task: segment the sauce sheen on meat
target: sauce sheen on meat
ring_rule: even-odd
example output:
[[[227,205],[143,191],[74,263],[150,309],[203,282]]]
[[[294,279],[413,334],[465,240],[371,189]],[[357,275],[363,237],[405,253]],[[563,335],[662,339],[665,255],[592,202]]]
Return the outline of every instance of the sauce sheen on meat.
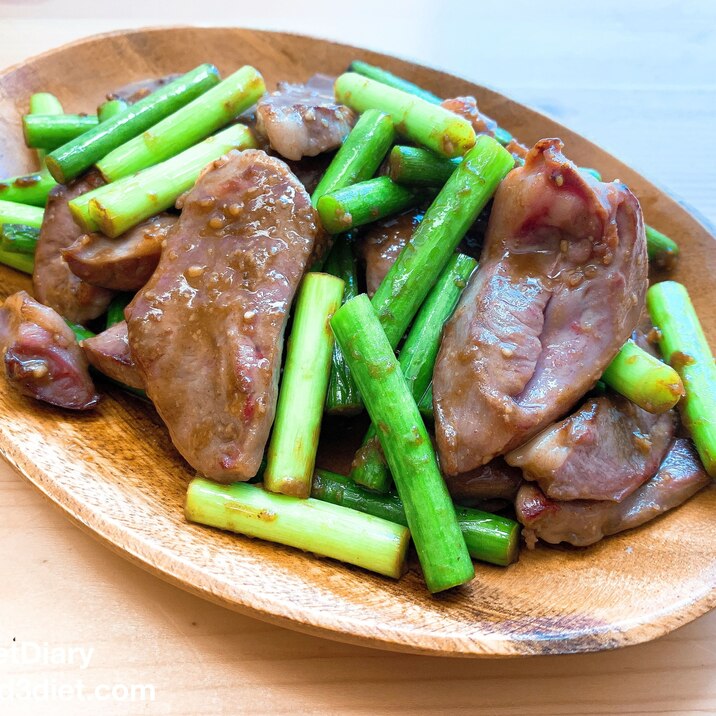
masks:
[[[271,148],[288,160],[299,160],[304,156],[310,157],[339,148],[357,120],[354,110],[335,101],[333,85],[335,79],[326,75],[316,74],[305,85],[280,82],[277,91],[267,95],[258,102],[256,113],[256,128],[259,134],[268,138]]]
[[[530,152],[524,167],[513,170],[498,187],[478,270],[474,273],[451,320],[446,324],[433,378],[436,433],[442,470],[449,475],[466,472],[516,447],[566,411],[592,386],[636,326],[644,305],[647,282],[646,242],[640,204],[623,183],[602,183],[580,173],[576,166],[562,155],[560,140],[541,140]]]
[[[168,231],[177,221],[176,217],[166,214],[161,214],[141,223],[115,239],[110,239],[99,233],[83,234],[69,247],[60,251],[71,271],[79,278],[92,285],[118,291],[136,291],[144,285],[158,264],[163,243]]]
[[[690,440],[679,438],[672,444],[655,476],[621,502],[580,500],[568,501],[557,501],[549,499],[534,483],[525,483],[518,492],[515,506],[518,520],[524,525],[523,533],[529,548],[534,547],[538,539],[551,544],[566,542],[575,546],[586,546],[594,544],[604,537],[639,526],[678,506],[711,482]]]
[[[468,472],[459,475],[445,477],[445,482],[452,498],[458,504],[466,506],[476,506],[488,500],[505,500],[512,503],[519,488],[522,483],[522,472],[518,469],[507,464],[503,458],[499,457],[486,464]]]
[[[85,282],[72,272],[61,251],[70,247],[84,233],[75,223],[68,206],[69,201],[104,184],[98,173],[91,172],[66,186],[60,185],[53,188],[48,199],[35,256],[33,279],[33,292],[36,299],[54,309],[65,318],[76,323],[84,323],[100,316],[105,312],[114,295],[111,290],[97,287]]]
[[[0,352],[9,382],[23,394],[56,406],[76,410],[86,410],[95,406],[100,399],[89,374],[87,362],[73,332],[61,317],[51,308],[40,304],[23,290],[7,298],[0,308]]]
[[[411,210],[374,224],[361,238],[359,244],[359,251],[366,264],[366,281],[368,294],[371,298],[382,282],[404,247],[409,242],[424,216],[424,212],[420,210]]]
[[[366,292],[372,297],[406,245],[410,242],[426,212],[421,208],[416,208],[374,223],[358,238],[358,253],[365,263]],[[479,259],[479,249],[482,245],[485,219],[483,211],[458,246],[458,252]]]
[[[82,341],[82,348],[89,363],[99,371],[108,377],[130,387],[137,389],[144,389],[144,382],[138,372],[129,348],[127,325],[126,321],[122,321],[95,336]]]
[[[284,333],[289,308],[322,229],[305,189],[282,161],[255,150],[233,151],[208,167],[185,199],[179,223],[169,232],[157,270],[126,310],[130,350],[147,392],[169,430],[175,447],[196,470],[210,478],[226,482],[249,479],[257,473],[274,416]]]
[[[676,427],[676,416],[673,410],[658,414],[649,413],[617,393],[590,399],[569,417],[548,427],[528,442],[505,456],[509,464],[522,469],[526,479],[537,482],[548,497],[559,500],[573,500],[577,499],[621,501],[654,475],[672,441]]]

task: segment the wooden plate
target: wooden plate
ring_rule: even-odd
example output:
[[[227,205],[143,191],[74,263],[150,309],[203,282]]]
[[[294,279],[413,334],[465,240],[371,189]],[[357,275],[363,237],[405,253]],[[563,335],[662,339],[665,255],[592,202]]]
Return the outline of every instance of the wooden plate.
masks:
[[[713,539],[716,490],[710,487],[679,509],[641,529],[616,536],[586,550],[536,549],[507,569],[478,564],[476,580],[469,586],[434,598],[428,594],[416,569],[397,582],[292,550],[185,523],[182,510],[185,487],[193,473],[174,450],[158,418],[148,406],[111,388],[95,413],[77,416],[21,398],[4,385],[0,397],[0,453],[79,525],[119,553],[174,584],[230,608],[297,629],[345,641],[395,650],[460,656],[503,656],[594,651],[647,641],[668,632],[706,612],[716,604],[716,552]],[[716,316],[711,309],[716,296],[716,247],[713,236],[677,202],[588,141],[541,115],[498,94],[455,77],[383,55],[301,36],[234,29],[175,28],[122,32],[84,40],[33,59],[0,74],[0,177],[32,169],[34,159],[21,143],[20,120],[32,92],[47,90],[57,94],[68,111],[92,111],[107,91],[131,81],[189,69],[203,62],[214,62],[224,74],[247,62],[258,67],[271,87],[277,80],[303,80],[316,71],[340,74],[354,57],[379,64],[445,97],[474,93],[483,109],[527,144],[546,136],[561,136],[571,159],[626,181],[641,199],[648,222],[676,238],[684,250],[677,279],[686,282],[712,343],[716,343]],[[320,457],[325,466],[341,467],[360,433],[333,425],[330,434],[331,448]],[[0,267],[0,293],[4,296],[30,285],[26,277]]]

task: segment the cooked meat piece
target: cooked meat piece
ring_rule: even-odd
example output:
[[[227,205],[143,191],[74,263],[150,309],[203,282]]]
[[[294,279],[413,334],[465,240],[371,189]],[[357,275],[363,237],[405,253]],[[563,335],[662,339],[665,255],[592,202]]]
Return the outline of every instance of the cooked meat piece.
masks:
[[[662,461],[673,439],[676,427],[676,416],[673,410],[657,415],[645,411],[617,393],[590,399],[569,417],[550,426],[524,445],[505,455],[508,464],[522,469],[527,480],[536,481],[548,497],[559,500],[605,500],[620,501],[633,492],[653,475]]]
[[[72,332],[63,319],[52,309],[37,302],[23,290],[7,298],[0,309],[0,350],[9,382],[23,394],[56,406],[78,410],[85,410],[94,407],[99,399],[88,371],[87,362]]]
[[[249,479],[258,471],[274,415],[285,325],[291,303],[321,230],[318,218],[302,185],[283,162],[254,149],[241,152],[233,151],[208,167],[185,199],[180,220],[169,233],[157,270],[126,310],[131,352],[150,398],[169,429],[174,444],[192,466],[207,477],[226,482]]]
[[[524,526],[523,534],[529,547],[533,548],[538,539],[555,545],[564,541],[576,546],[587,546],[595,543],[606,536],[639,526],[681,504],[709,483],[710,479],[706,473],[690,441],[681,437],[673,443],[656,475],[622,502],[581,500],[564,502],[550,500],[536,485],[525,483],[519,490],[516,501],[517,518]]]
[[[256,142],[256,148],[264,150],[271,155],[272,153],[268,139],[260,133],[257,128],[257,105],[255,104],[237,117],[236,116],[235,122],[242,124],[249,128]]]
[[[601,183],[583,174],[561,154],[560,140],[541,140],[530,152],[525,166],[511,171],[497,190],[479,269],[472,276],[453,317],[447,322],[433,377],[436,432],[442,469],[448,474],[464,473],[518,446],[568,410],[592,386],[635,327],[643,309],[647,280],[646,244],[641,209],[635,197],[622,183]]]
[[[314,157],[307,156],[298,161],[287,160],[286,163],[305,188],[308,193],[312,194],[332,160],[334,154],[325,153]]]
[[[182,76],[176,72],[156,79],[145,79],[125,85],[115,90],[107,95],[107,100],[116,99],[122,99],[132,104],[142,99],[156,90]]]
[[[399,215],[374,224],[362,237],[359,244],[359,251],[366,264],[366,273],[367,293],[371,298],[404,247],[409,241],[424,215],[422,211],[416,209],[408,211]]]
[[[298,161],[286,160],[279,157],[302,184],[309,195],[311,195],[331,162],[334,155],[332,153],[319,155],[315,157],[305,157]],[[313,252],[308,262],[309,268],[317,263],[322,264],[332,247],[332,241],[329,235],[322,233],[319,241],[315,243]],[[271,156],[277,156],[268,147],[264,150]]]
[[[73,244],[83,233],[75,223],[68,207],[68,201],[105,183],[97,172],[92,172],[66,186],[59,185],[52,190],[48,199],[35,256],[35,264],[33,277],[34,295],[40,302],[53,308],[63,317],[77,323],[84,323],[97,317],[105,312],[114,294],[109,290],[91,285],[83,281],[71,271],[61,252]]]
[[[129,347],[127,325],[126,321],[122,321],[95,336],[82,341],[82,348],[90,364],[99,371],[110,378],[130,387],[138,389],[144,389],[144,382],[133,361]]]
[[[278,90],[262,98],[257,104],[257,131],[268,138],[271,147],[286,159],[297,160],[304,156],[313,156],[338,148],[355,124],[356,114],[349,108],[335,102],[333,87],[334,78],[319,74],[313,76],[305,85],[280,82]]]
[[[519,470],[510,466],[501,458],[497,458],[486,464],[469,472],[446,478],[446,484],[453,499],[456,503],[468,506],[483,504],[485,500],[503,499],[512,502],[522,482],[522,474]]]
[[[412,237],[424,215],[424,209],[411,209],[404,213],[372,224],[368,230],[359,238],[358,251],[365,264],[367,292],[371,298],[404,247]],[[463,239],[458,248],[459,252],[475,258],[479,258],[491,206],[488,206],[480,215]]]
[[[463,117],[470,121],[477,135],[486,134],[494,137],[498,126],[496,121],[483,113],[479,111],[475,97],[470,96],[466,96],[443,100],[441,106]],[[523,160],[526,158],[529,149],[513,138],[507,145],[506,149],[516,158]]]
[[[110,239],[99,233],[84,234],[61,253],[73,274],[89,284],[117,291],[135,291],[144,286],[158,264],[163,242],[169,229],[176,223],[177,217],[167,214],[161,214],[134,227],[116,239]]]
[[[571,416],[548,427],[531,440],[506,455],[507,462],[522,469],[526,479],[538,482],[543,492],[550,498],[558,500],[604,500],[621,501],[652,476],[663,459],[674,437],[677,422],[675,411],[669,411],[660,415],[649,414],[615,392],[603,397],[591,398]],[[645,311],[631,337],[639,346],[656,356],[658,352],[646,337],[654,330]]]

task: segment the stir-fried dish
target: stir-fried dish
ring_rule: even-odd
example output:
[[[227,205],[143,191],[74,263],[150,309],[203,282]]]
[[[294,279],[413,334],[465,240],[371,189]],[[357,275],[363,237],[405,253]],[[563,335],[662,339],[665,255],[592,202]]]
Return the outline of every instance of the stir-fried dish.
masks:
[[[32,275],[32,289],[9,296],[0,309],[0,346],[7,386],[60,409],[92,410],[107,380],[152,405],[196,477],[189,483],[185,511],[187,520],[308,550],[398,579],[405,570],[409,545],[413,543],[429,591],[438,592],[471,581],[477,560],[506,567],[517,559],[521,538],[528,548],[565,543],[580,548],[649,521],[692,497],[716,476],[716,372],[714,360],[685,288],[665,275],[678,264],[678,245],[645,222],[638,198],[620,180],[603,181],[597,170],[576,166],[559,138],[545,138],[528,148],[480,109],[474,97],[441,98],[377,67],[356,60],[340,78],[318,75],[268,92],[259,70],[246,65],[222,81],[213,65],[112,90],[95,114],[67,114],[53,94],[35,93],[23,121],[25,142],[39,153],[40,171],[0,182],[0,263]],[[351,428],[369,424],[348,476],[316,468],[322,424]]]

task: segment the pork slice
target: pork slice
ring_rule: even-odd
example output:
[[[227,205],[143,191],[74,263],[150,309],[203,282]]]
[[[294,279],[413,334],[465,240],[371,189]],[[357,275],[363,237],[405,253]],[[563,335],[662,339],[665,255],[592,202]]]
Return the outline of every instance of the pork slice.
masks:
[[[208,477],[225,482],[250,479],[257,473],[274,415],[285,325],[290,305],[321,230],[318,218],[302,185],[283,162],[257,150],[233,151],[208,167],[184,201],[181,217],[169,234],[156,271],[126,310],[130,350],[149,396],[167,426],[177,449],[195,469]]]
[[[522,482],[522,473],[517,469],[509,465],[501,458],[497,458],[486,464],[469,472],[454,476],[445,478],[446,485],[453,499],[456,503],[468,506],[474,506],[482,504],[488,500],[506,500],[512,503]]]
[[[23,290],[7,298],[0,309],[0,354],[3,360],[6,375],[11,385],[23,394],[53,405],[74,410],[85,410],[94,407],[99,399],[88,371],[88,365],[72,331],[61,317],[52,309],[37,302]]]
[[[68,206],[70,200],[104,184],[98,173],[91,172],[65,186],[60,184],[51,191],[46,207],[35,256],[33,279],[34,294],[36,299],[56,310],[61,316],[77,323],[84,323],[104,314],[115,292],[94,286],[84,281],[72,272],[62,254],[62,250],[68,248],[84,233],[75,223]]]
[[[606,536],[639,526],[678,506],[709,483],[710,479],[706,473],[690,440],[679,438],[673,443],[655,476],[621,502],[579,500],[564,502],[551,500],[534,484],[526,483],[520,488],[516,500],[516,511],[518,519],[524,526],[523,533],[529,547],[533,547],[539,539],[552,544],[566,542],[576,546],[587,546],[595,543]]]
[[[144,389],[144,382],[136,367],[129,348],[127,325],[126,321],[122,321],[91,338],[83,340],[81,345],[87,359],[92,366],[108,377],[132,388]]]
[[[336,103],[333,88],[334,78],[321,74],[313,76],[306,84],[279,83],[278,90],[262,98],[257,105],[257,131],[268,139],[271,148],[287,159],[298,160],[305,156],[313,156],[339,148],[357,120],[355,112],[344,105]]]
[[[359,244],[359,252],[366,265],[366,273],[367,293],[371,298],[376,291],[402,250],[412,237],[424,214],[419,210],[411,210],[397,216],[374,224],[361,238]]]
[[[583,174],[562,155],[560,140],[541,140],[530,152],[524,167],[513,170],[500,185],[495,198],[478,270],[473,274],[452,318],[446,324],[433,378],[436,433],[442,469],[448,474],[466,472],[519,445],[564,413],[592,386],[635,328],[643,307],[647,285],[646,245],[642,213],[636,197],[621,183],[601,183]]]
[[[424,216],[424,209],[410,209],[402,214],[371,224],[369,229],[359,238],[358,251],[365,264],[367,291],[368,295],[372,297],[405,246],[412,238]],[[459,252],[478,259],[483,242],[484,234],[491,207],[487,206],[466,234],[458,248]]]
[[[99,233],[83,234],[67,248],[61,251],[62,256],[75,276],[92,285],[116,291],[136,291],[146,283],[158,264],[163,242],[169,229],[176,223],[177,217],[167,214],[160,214],[145,222],[141,223],[115,239],[110,239]]]
[[[663,459],[674,436],[676,428],[676,414],[672,410],[658,415],[647,412],[625,398],[615,394],[590,399],[569,417],[548,427],[531,440],[506,455],[506,461],[511,465],[522,469],[527,480],[536,481],[548,497],[559,500],[605,500],[620,501],[633,492],[653,475]]]

